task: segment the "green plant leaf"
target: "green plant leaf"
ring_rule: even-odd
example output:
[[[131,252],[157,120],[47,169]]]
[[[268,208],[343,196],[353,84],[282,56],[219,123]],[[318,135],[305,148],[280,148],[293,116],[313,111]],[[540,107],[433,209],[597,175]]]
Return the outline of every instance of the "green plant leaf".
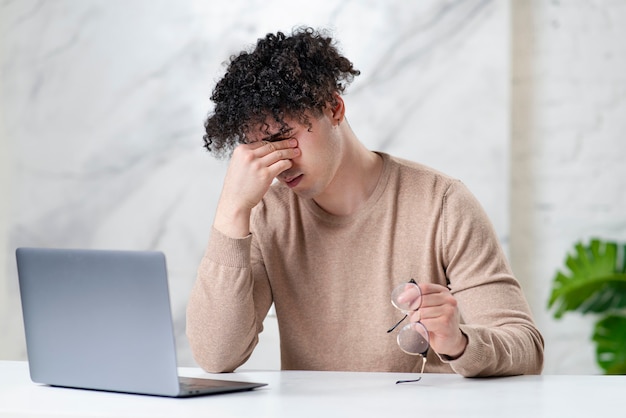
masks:
[[[592,339],[596,342],[596,360],[599,366],[604,370],[606,374],[626,374],[626,315],[608,315],[596,323]]]
[[[569,274],[558,271],[554,279],[552,291],[548,304],[549,309],[554,307],[554,318],[560,318],[566,311],[578,311],[584,314],[589,312],[602,313],[626,307],[626,245],[620,246],[616,243],[594,239],[586,246],[579,242],[574,246],[575,252],[567,256],[565,264],[569,270]]]

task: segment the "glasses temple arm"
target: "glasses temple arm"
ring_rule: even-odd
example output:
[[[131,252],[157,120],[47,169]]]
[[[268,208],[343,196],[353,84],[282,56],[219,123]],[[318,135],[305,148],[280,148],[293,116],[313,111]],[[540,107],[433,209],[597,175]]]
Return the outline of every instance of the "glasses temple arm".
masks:
[[[408,316],[408,314],[404,314],[406,315],[391,328],[388,331],[387,329],[387,333],[389,333],[395,330]]]
[[[417,379],[405,380],[400,380],[396,381],[396,384],[409,383],[411,383],[420,381],[423,375],[425,366],[427,360],[427,356],[428,350],[426,350],[422,355],[421,353],[422,359],[422,365],[419,377]]]

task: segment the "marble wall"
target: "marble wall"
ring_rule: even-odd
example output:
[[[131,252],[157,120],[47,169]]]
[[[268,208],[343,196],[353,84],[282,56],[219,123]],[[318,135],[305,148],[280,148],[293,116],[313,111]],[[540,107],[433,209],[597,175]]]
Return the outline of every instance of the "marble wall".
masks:
[[[227,162],[216,160],[202,150],[203,119],[211,107],[208,97],[227,57],[269,32],[305,25],[332,29],[343,51],[363,73],[346,92],[347,118],[366,146],[423,162],[462,179],[485,206],[512,261],[550,345],[545,372],[596,371],[588,345],[571,363],[560,361],[569,346],[557,342],[566,333],[573,345],[587,340],[586,327],[552,322],[544,308],[550,281],[572,239],[582,233],[612,231],[624,238],[623,187],[605,169],[624,174],[617,161],[624,156],[623,139],[619,139],[624,97],[624,77],[608,68],[623,61],[626,55],[617,41],[607,46],[607,79],[598,80],[593,63],[573,74],[569,72],[577,58],[626,21],[622,12],[607,30],[601,20],[585,25],[586,9],[579,1],[563,7],[559,2],[490,0],[367,1],[325,0],[314,2],[232,0],[228,2],[194,1],[21,0],[0,2],[0,129],[2,158],[0,228],[0,358],[25,358],[13,249],[19,246],[154,249],[167,254],[180,365],[193,365],[184,334],[184,309],[198,262],[204,249]],[[259,348],[247,366],[265,368],[279,366],[275,324],[270,317]],[[574,201],[578,212],[561,199],[577,195],[578,185],[593,187],[588,170],[617,186]],[[586,139],[596,126],[598,138],[608,146],[606,155]],[[605,209],[584,230],[576,226],[600,205]],[[583,102],[597,98],[597,113],[587,118]],[[595,32],[590,40],[582,34],[574,41],[566,35],[581,28]],[[610,81],[620,81],[618,90],[611,93]],[[511,52],[523,57],[511,64]],[[607,15],[606,9],[596,4],[597,13]]]

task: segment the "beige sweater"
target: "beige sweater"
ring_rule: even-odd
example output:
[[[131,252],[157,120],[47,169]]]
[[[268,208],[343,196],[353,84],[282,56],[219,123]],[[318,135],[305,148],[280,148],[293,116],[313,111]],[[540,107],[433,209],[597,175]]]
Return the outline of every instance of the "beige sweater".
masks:
[[[364,207],[351,216],[333,216],[320,209],[313,201],[300,198],[283,185],[275,184],[252,213],[250,237],[233,240],[213,229],[188,305],[187,332],[196,362],[209,372],[232,371],[245,362],[257,344],[263,321],[272,303],[275,307],[279,326],[282,369],[411,372],[419,371],[420,358],[403,353],[397,345],[395,335],[385,331],[403,316],[390,304],[390,293],[395,286],[412,278],[419,282],[448,283],[462,313],[462,330],[468,337],[468,345],[463,355],[452,361],[446,361],[431,350],[426,367],[427,372],[455,372],[465,376],[486,376],[541,373],[543,361],[543,339],[533,322],[526,300],[508,265],[492,226],[478,202],[461,182],[422,165],[383,155],[384,166],[378,185]]]

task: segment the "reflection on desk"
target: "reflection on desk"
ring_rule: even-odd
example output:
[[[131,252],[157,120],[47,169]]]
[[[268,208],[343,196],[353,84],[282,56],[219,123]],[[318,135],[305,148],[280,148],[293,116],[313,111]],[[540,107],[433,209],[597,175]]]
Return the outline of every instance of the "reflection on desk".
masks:
[[[322,417],[448,417],[616,417],[623,416],[623,397],[626,392],[626,376],[522,376],[498,378],[464,378],[458,375],[426,374],[419,383],[396,385],[395,380],[411,378],[413,374],[294,371],[259,371],[214,375],[207,374],[196,368],[180,368],[180,374],[184,376],[268,382],[268,386],[254,391],[184,399],[176,399],[50,387],[30,382],[27,362],[0,361],[0,417],[162,417]]]

